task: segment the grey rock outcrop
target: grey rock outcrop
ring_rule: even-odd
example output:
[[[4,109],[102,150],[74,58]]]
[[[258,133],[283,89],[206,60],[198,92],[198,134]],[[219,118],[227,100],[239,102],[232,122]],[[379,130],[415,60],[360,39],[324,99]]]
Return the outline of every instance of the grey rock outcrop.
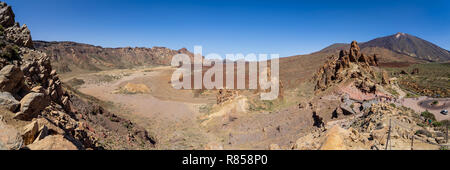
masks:
[[[23,83],[23,73],[18,66],[12,65],[7,65],[0,70],[0,91],[15,93],[22,87]]]
[[[5,108],[13,112],[19,107],[20,103],[20,102],[15,99],[11,94],[12,93],[6,92],[0,92],[0,106]]]

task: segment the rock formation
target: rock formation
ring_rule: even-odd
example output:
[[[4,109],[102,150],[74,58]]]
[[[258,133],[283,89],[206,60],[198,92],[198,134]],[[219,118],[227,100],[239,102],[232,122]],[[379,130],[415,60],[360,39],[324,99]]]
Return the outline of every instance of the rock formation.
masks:
[[[330,60],[323,66],[319,70],[316,74],[314,78],[316,81],[315,91],[324,91],[330,87],[334,85],[345,81],[351,78],[359,80],[354,84],[363,91],[368,92],[373,92],[376,84],[372,81],[374,76],[374,71],[369,67],[378,65],[378,60],[376,55],[370,57],[365,55],[360,52],[360,48],[355,40],[351,44],[350,50],[348,51],[341,50],[338,57],[332,56]]]
[[[216,98],[217,104],[220,104],[233,99],[237,97],[238,95],[238,91],[234,90],[219,89],[216,94]]]
[[[148,149],[154,147],[155,142],[153,138],[148,135],[146,131],[129,121],[108,112],[101,107],[92,103],[87,99],[82,99],[69,89],[65,89],[56,71],[52,67],[50,59],[45,53],[33,49],[30,32],[26,26],[19,27],[15,20],[11,7],[0,1],[0,20],[1,28],[0,33],[5,35],[0,36],[0,109],[1,117],[6,119],[0,121],[0,149],[109,149],[117,148],[134,149]],[[28,125],[17,124],[13,122],[26,122]],[[107,141],[113,141],[113,144],[108,144]]]

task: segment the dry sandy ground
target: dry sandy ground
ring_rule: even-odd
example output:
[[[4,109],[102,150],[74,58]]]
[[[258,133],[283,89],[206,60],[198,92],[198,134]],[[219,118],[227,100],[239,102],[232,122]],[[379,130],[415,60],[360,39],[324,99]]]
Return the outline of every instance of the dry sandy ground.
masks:
[[[167,80],[162,80],[166,76],[160,77],[168,72],[170,72],[171,68],[164,67],[159,68],[136,70],[116,70],[77,77],[85,80],[86,84],[82,85],[79,89],[80,92],[93,96],[101,100],[112,102],[116,105],[120,106],[129,113],[122,113],[122,114],[145,127],[157,137],[158,142],[162,144],[158,149],[195,149],[200,148],[211,138],[199,126],[196,119],[199,115],[198,108],[202,103],[206,103],[212,101],[208,98],[194,98],[192,92],[188,91],[183,91],[172,92]],[[130,82],[133,83],[142,83],[148,86],[151,90],[151,94],[118,94],[112,92]],[[117,80],[109,82],[97,83],[94,79],[100,74],[122,74],[127,73],[123,77]]]
[[[268,111],[253,111],[238,113],[232,109],[221,116],[205,120],[209,113],[204,113],[200,111],[202,107],[214,105],[216,101],[214,93],[205,93],[196,98],[192,90],[177,90],[171,87],[170,80],[173,68],[167,67],[158,67],[154,68],[143,68],[127,70],[114,70],[77,76],[77,78],[83,79],[86,83],[77,90],[83,93],[93,96],[101,100],[111,102],[121,109],[111,110],[137,123],[148,130],[152,135],[156,136],[158,144],[157,149],[204,149],[215,145],[214,149],[268,149],[269,144],[277,144],[283,149],[289,149],[297,139],[310,132],[313,127],[312,110],[309,106],[300,110],[296,104],[290,104]],[[331,113],[339,104],[337,99],[324,97],[320,100],[313,100],[314,107],[318,109],[318,114],[326,121],[331,121]],[[145,84],[152,91],[148,94],[118,94],[113,92],[128,83]],[[298,95],[298,90],[285,91],[286,101],[308,101],[311,96],[302,93],[302,99],[288,97]],[[413,99],[403,99],[402,104],[419,112],[426,110],[419,106],[417,101]],[[117,80],[98,82],[99,77],[106,75],[117,75]],[[445,117],[437,112],[441,110],[429,110],[435,114],[438,120],[449,119]],[[307,87],[299,91],[308,91]]]
[[[401,100],[397,102],[406,107],[408,107],[419,113],[423,112],[427,110],[435,115],[435,116],[438,121],[445,120],[450,120],[450,116],[441,114],[440,112],[445,109],[448,110],[450,107],[450,99],[448,98],[438,98],[440,99],[435,98],[431,98],[422,96],[423,97],[413,98],[409,98],[399,99]],[[428,105],[434,101],[438,101],[439,103],[435,106]]]
[[[225,149],[268,149],[269,144],[277,144],[288,150],[298,138],[312,130],[312,110],[308,108],[299,111],[297,104],[284,106],[273,111],[253,111],[242,113],[236,113],[235,109],[231,109],[221,116],[205,120],[209,113],[200,112],[201,107],[214,105],[216,101],[215,94],[207,92],[196,98],[192,90],[177,90],[171,87],[169,80],[174,69],[168,67],[149,68],[127,70],[115,70],[77,76],[78,79],[83,79],[86,83],[79,88],[80,92],[93,96],[101,100],[111,102],[123,109],[114,111],[139,124],[157,137],[158,149],[204,149],[212,145],[218,146]],[[113,92],[128,83],[146,84],[151,90],[150,94],[117,94]],[[323,108],[321,113],[328,115],[335,108],[328,102],[317,103],[319,108]],[[106,82],[97,82],[99,75],[120,75],[117,80]],[[331,119],[330,115],[324,119]]]

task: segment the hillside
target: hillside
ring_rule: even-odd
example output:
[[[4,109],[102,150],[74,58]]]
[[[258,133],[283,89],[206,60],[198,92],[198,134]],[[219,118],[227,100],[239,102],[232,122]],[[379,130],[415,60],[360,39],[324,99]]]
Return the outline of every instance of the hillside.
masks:
[[[51,57],[53,65],[59,73],[83,71],[98,71],[110,69],[115,69],[130,68],[138,66],[151,65],[170,65],[171,60],[174,55],[182,53],[194,56],[184,48],[179,50],[174,50],[163,47],[143,48],[138,47],[134,48],[129,47],[123,48],[106,48],[86,44],[71,42],[56,42],[34,41],[33,43],[36,49],[44,52]]]

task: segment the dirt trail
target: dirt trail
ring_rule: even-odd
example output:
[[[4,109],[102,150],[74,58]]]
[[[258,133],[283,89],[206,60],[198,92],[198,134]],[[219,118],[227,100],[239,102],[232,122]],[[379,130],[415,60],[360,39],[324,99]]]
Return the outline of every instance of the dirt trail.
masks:
[[[450,120],[450,115],[444,115],[440,113],[440,111],[446,109],[448,110],[450,107],[450,99],[448,98],[438,98],[440,99],[426,97],[422,96],[423,97],[413,98],[405,98],[400,100],[399,103],[400,104],[407,107],[412,109],[418,113],[419,113],[423,112],[427,110],[431,113],[435,115],[435,116],[438,121],[445,120]],[[439,104],[435,106],[431,106],[430,104],[435,101],[439,101]]]
[[[159,149],[197,149],[202,148],[205,143],[212,138],[200,128],[197,118],[199,115],[198,110],[199,104],[194,102],[187,102],[189,99],[185,101],[169,100],[164,100],[152,95],[164,95],[157,91],[165,90],[158,88],[157,83],[168,83],[166,82],[158,81],[161,77],[169,68],[160,68],[147,71],[142,70],[134,71],[127,75],[115,81],[100,83],[89,83],[82,85],[79,89],[80,92],[93,96],[101,100],[111,102],[129,112],[124,115],[147,128],[152,133],[156,136],[159,143]],[[133,83],[144,83],[153,91],[149,94],[117,94],[112,92],[130,82]],[[92,75],[86,75],[81,77],[87,79],[92,78]],[[101,73],[104,74],[113,74],[117,72],[115,71]],[[187,92],[180,92],[179,95],[190,95]],[[150,79],[157,81],[149,81]],[[182,96],[179,99],[185,98]]]

